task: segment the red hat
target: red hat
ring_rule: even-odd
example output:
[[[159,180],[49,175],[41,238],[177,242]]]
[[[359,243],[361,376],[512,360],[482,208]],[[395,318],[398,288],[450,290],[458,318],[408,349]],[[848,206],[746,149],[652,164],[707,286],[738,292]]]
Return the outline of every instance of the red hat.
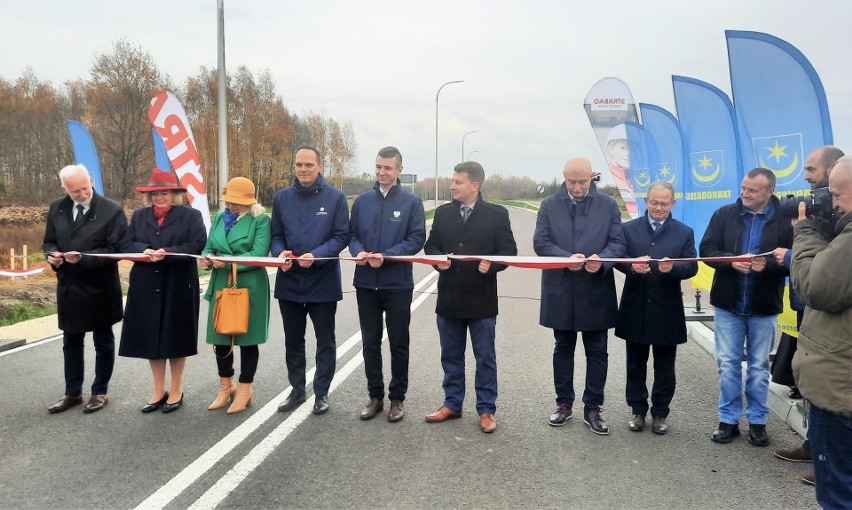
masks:
[[[186,192],[185,188],[181,186],[177,176],[173,171],[165,171],[155,167],[152,171],[147,186],[139,186],[135,188],[139,192],[168,191],[177,191]]]

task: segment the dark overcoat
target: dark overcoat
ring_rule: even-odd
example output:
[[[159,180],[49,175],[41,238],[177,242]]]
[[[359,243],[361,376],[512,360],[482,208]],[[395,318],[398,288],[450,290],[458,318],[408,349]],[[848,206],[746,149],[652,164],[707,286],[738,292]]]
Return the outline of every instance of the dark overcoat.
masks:
[[[83,256],[77,264],[64,263],[54,269],[57,277],[57,304],[59,329],[71,333],[79,333],[107,328],[122,320],[122,294],[116,260]],[[85,223],[76,227],[73,218],[74,201],[67,196],[51,203],[47,216],[43,253],[77,251],[83,253],[119,253],[127,226],[127,220],[123,210],[118,204],[93,192],[89,209],[85,215]]]
[[[495,255],[516,256],[517,249],[511,228],[507,209],[502,206],[485,202],[480,195],[466,222],[462,221],[460,210],[461,204],[457,201],[441,205],[436,211],[429,236],[424,247],[424,253],[430,255],[448,254],[463,255]],[[498,316],[497,272],[504,270],[507,266],[494,263],[484,275],[478,271],[479,261],[469,261],[453,260],[449,269],[440,271],[436,313],[446,318],[463,319],[480,319]]]
[[[208,239],[202,253],[207,254],[261,257],[268,256],[270,248],[270,218],[265,214],[254,216],[246,214],[237,221],[226,235],[221,211],[213,219]],[[237,288],[249,288],[249,324],[247,333],[233,337],[235,345],[243,346],[258,345],[267,342],[271,295],[268,275],[264,267],[237,264]],[[213,322],[216,291],[222,290],[227,284],[232,265],[226,262],[225,267],[212,270],[207,290],[203,298],[209,301],[206,342],[216,345],[230,345],[232,337],[216,334]]]
[[[698,268],[697,262],[675,262],[669,274],[660,272],[656,263],[650,262],[651,272],[644,274],[635,273],[630,264],[617,264],[615,268],[624,273],[626,277],[620,303],[618,320],[615,330],[616,336],[632,342],[657,345],[673,345],[687,342],[687,334],[681,287],[681,281],[696,275]],[[668,258],[691,258],[696,257],[693,229],[670,216],[655,232],[651,226],[646,215],[625,223],[623,227],[626,244],[626,257],[638,257],[649,256],[654,259]]]
[[[625,248],[620,212],[614,199],[598,192],[593,185],[573,214],[570,210],[572,200],[563,182],[558,192],[543,200],[538,214],[533,242],[535,253],[540,256],[568,257],[576,253],[588,256],[597,254],[602,258],[615,258],[623,256]],[[586,270],[552,269],[542,271],[540,317],[540,325],[551,328],[572,331],[591,331],[608,329],[615,325],[617,318],[617,298],[611,263],[605,263],[597,273],[590,273]]]
[[[148,359],[180,358],[197,354],[198,317],[200,301],[198,271],[196,259],[188,257],[167,256],[160,262],[135,262],[131,270],[119,355]],[[179,253],[200,254],[206,242],[206,232],[200,211],[186,206],[174,206],[159,226],[152,207],[144,207],[134,211],[121,251],[138,253],[150,248]]]

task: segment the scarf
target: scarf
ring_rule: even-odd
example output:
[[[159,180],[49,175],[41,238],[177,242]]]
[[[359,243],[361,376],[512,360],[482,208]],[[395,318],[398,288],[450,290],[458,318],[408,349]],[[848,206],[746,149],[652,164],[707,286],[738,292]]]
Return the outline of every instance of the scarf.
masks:
[[[165,218],[169,211],[171,210],[172,206],[167,206],[163,207],[157,206],[153,206],[153,211],[158,224],[158,225],[162,226]]]
[[[231,228],[236,222],[239,218],[239,214],[230,211],[226,208],[223,212],[224,227],[226,235],[228,234]]]

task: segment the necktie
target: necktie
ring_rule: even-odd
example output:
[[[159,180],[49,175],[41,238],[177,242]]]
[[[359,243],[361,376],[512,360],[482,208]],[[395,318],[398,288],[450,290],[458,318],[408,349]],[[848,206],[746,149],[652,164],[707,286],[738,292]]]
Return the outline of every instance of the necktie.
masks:
[[[464,224],[467,221],[471,212],[471,208],[463,205],[462,210],[462,217]]]
[[[655,221],[655,222],[652,223],[653,229],[655,231],[661,227],[661,223]]]
[[[75,227],[79,227],[80,226],[85,222],[84,211],[84,207],[81,203],[76,206],[77,208],[77,215],[75,221]]]

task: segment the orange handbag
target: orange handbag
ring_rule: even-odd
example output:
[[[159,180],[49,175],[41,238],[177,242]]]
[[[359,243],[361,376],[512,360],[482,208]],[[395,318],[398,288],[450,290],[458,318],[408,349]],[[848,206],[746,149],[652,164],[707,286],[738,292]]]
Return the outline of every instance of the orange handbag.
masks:
[[[237,271],[236,264],[232,263],[232,272],[229,276],[228,285],[216,293],[214,313],[214,325],[216,333],[222,335],[241,335],[247,333],[249,320],[249,294],[247,288],[237,288]]]

